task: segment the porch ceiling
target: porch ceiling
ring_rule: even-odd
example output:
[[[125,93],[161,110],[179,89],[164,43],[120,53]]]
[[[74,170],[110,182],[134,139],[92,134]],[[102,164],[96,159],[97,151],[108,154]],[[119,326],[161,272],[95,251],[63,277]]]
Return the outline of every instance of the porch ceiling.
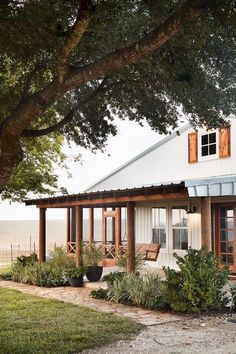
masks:
[[[55,208],[70,207],[78,205],[82,205],[84,207],[94,207],[125,206],[127,202],[132,201],[162,200],[169,199],[179,199],[188,197],[187,190],[184,185],[184,182],[180,182],[180,183],[164,185],[152,186],[128,189],[122,189],[105,191],[89,192],[77,194],[47,198],[36,199],[26,200],[24,201],[27,206],[31,205],[35,205],[40,208]]]

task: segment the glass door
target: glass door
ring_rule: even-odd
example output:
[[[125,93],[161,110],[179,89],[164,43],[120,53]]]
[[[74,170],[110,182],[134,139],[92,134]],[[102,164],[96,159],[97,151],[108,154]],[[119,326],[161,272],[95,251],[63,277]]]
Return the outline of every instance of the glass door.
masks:
[[[234,205],[219,205],[217,209],[218,209],[217,216],[217,238],[216,247],[217,253],[220,258],[223,265],[229,265],[231,272],[236,272],[236,253],[235,251],[236,247],[235,226],[235,222],[236,210]]]

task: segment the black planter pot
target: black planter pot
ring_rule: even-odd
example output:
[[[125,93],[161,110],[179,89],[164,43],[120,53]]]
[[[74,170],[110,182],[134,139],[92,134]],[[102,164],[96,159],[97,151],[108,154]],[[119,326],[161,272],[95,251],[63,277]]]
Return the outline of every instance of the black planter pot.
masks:
[[[73,287],[82,287],[83,285],[83,275],[82,275],[78,277],[69,278],[68,280],[69,284]]]
[[[95,282],[100,280],[101,276],[102,276],[103,268],[102,266],[88,266],[87,268],[86,275],[87,279],[91,282]]]

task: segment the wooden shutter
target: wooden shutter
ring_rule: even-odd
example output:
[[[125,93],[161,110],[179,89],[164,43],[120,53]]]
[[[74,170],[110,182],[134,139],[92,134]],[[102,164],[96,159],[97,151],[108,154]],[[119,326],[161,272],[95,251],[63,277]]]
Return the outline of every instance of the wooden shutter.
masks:
[[[219,158],[222,158],[229,157],[231,152],[230,151],[230,127],[219,128]]]
[[[188,134],[188,162],[190,163],[194,163],[198,161],[198,137],[197,132],[193,132]]]

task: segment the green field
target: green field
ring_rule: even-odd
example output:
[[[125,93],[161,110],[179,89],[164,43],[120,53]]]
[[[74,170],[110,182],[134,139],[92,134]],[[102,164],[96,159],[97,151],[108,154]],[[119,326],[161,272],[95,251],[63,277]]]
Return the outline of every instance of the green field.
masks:
[[[90,348],[99,347],[114,341],[127,338],[139,332],[143,327],[129,320],[119,318],[114,315],[97,312],[87,308],[55,300],[44,299],[39,297],[23,294],[18,291],[0,288],[0,354],[8,354],[12,353],[16,354],[39,353],[55,354],[74,353]]]

